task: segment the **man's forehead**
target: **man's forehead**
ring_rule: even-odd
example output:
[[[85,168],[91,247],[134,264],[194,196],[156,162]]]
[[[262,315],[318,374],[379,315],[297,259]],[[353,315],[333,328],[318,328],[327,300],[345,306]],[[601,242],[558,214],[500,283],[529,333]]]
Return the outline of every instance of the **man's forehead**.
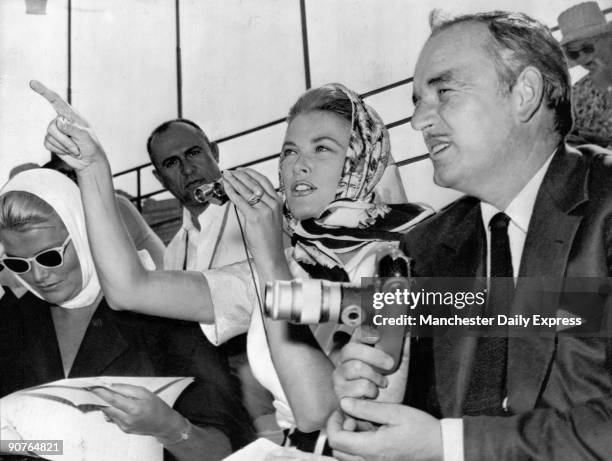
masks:
[[[199,146],[205,148],[209,148],[208,141],[205,135],[194,127],[184,123],[174,123],[164,131],[154,136],[151,142],[151,146],[152,154],[157,158],[165,157],[173,155],[177,155],[190,148],[195,146]]]
[[[428,39],[419,57],[415,70],[415,86],[427,85],[439,77],[458,79],[468,78],[484,61],[491,61],[491,57],[486,48],[486,44],[491,38],[486,26],[476,23],[460,23],[449,27],[436,33]]]

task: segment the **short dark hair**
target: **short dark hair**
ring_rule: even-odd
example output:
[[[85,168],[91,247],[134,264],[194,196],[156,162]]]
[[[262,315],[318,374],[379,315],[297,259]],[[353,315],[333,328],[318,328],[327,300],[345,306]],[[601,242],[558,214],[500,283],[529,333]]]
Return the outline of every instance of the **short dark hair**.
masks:
[[[76,172],[72,167],[57,155],[53,155],[50,161],[41,166],[44,168],[51,169],[59,172],[63,174],[71,180],[78,185],[78,180]]]
[[[547,106],[555,113],[554,124],[555,129],[563,138],[570,132],[573,124],[571,100],[571,84],[566,57],[559,43],[545,25],[523,13],[514,13],[502,11],[493,11],[458,16],[450,19],[436,16],[435,11],[430,20],[433,36],[457,24],[470,23],[477,23],[486,25],[493,39],[487,48],[494,60],[500,82],[506,86],[506,90],[510,92],[523,68],[531,65],[537,68],[543,76],[544,96]]]
[[[172,125],[182,123],[190,126],[194,128],[203,135],[206,140],[207,144],[211,144],[207,136],[200,126],[194,122],[188,119],[182,118],[177,118],[175,119],[169,120],[163,123],[154,129],[148,138],[146,146],[149,156],[152,161],[152,152],[151,145],[154,138],[158,135],[163,133],[169,129]]]

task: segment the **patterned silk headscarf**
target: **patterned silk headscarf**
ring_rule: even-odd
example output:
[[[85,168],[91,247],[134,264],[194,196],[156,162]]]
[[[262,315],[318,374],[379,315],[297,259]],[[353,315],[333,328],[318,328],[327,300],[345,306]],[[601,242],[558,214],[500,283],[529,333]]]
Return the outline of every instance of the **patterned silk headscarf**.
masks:
[[[372,241],[393,240],[399,239],[399,232],[403,232],[424,216],[422,208],[416,205],[404,206],[402,212],[396,212],[387,204],[374,203],[374,189],[384,173],[390,154],[390,145],[389,134],[380,116],[355,93],[340,84],[334,83],[325,86],[340,91],[350,100],[352,107],[351,133],[345,161],[334,201],[329,204],[318,218],[298,220],[293,217],[285,204],[284,208],[294,247],[294,258],[299,261],[331,267],[342,265],[336,254],[353,251]],[[281,190],[285,190],[281,175],[280,182]]]

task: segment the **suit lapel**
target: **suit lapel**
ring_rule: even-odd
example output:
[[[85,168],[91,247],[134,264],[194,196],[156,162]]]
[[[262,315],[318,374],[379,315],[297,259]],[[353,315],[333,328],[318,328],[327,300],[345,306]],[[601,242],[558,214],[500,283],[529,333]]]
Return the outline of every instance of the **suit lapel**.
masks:
[[[108,306],[103,298],[99,305],[90,322],[70,372],[70,377],[75,377],[98,376],[103,375],[108,366],[129,349],[129,344],[115,324],[113,317],[113,313]]]
[[[474,358],[477,340],[476,336],[454,335],[450,329],[446,336],[434,338],[434,358],[437,394],[443,416],[461,417],[465,397],[474,363]],[[433,274],[437,277],[482,277],[486,274],[485,268],[486,256],[485,237],[480,210],[479,201],[475,201],[473,205],[467,212],[464,219],[460,221],[452,235],[447,234],[436,257],[438,271]],[[474,284],[478,284],[478,279],[474,278]],[[473,290],[481,290],[476,285]]]
[[[541,306],[529,300],[528,281],[544,277],[547,292],[560,293],[566,271],[569,255],[576,232],[582,220],[582,215],[574,212],[578,206],[587,200],[586,185],[587,166],[583,157],[575,152],[568,153],[562,145],[551,163],[538,193],[526,238],[519,274],[520,278],[518,282],[512,307],[512,314],[522,314],[531,318],[531,314],[542,314]],[[527,411],[535,407],[552,360],[555,344],[555,337],[532,337],[510,337],[508,347],[508,404],[513,412]]]

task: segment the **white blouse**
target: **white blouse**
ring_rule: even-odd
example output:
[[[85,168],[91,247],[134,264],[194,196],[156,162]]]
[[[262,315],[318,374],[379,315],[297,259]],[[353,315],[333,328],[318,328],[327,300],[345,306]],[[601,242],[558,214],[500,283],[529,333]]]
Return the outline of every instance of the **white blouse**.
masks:
[[[201,324],[201,328],[209,340],[216,345],[222,344],[234,336],[248,331],[247,340],[247,352],[249,363],[256,379],[273,394],[277,422],[281,428],[289,428],[296,425],[284,391],[273,365],[265,334],[261,312],[253,286],[252,276],[247,263],[243,262],[202,273],[207,279],[215,312],[215,325]],[[372,242],[360,249],[344,266],[351,282],[360,283],[362,277],[372,277],[376,271],[375,264],[378,249],[392,245],[397,248],[397,242]],[[408,371],[408,356],[406,348],[401,366],[389,381],[398,384],[388,386],[379,398],[385,401],[401,401]],[[288,256],[289,267],[294,278],[310,278],[295,260]],[[337,330],[337,325],[323,324],[317,327],[328,331]],[[236,290],[236,276],[242,280],[243,290]],[[327,350],[329,345],[321,344],[322,349]],[[321,335],[316,332],[317,337],[331,336],[326,334]]]

